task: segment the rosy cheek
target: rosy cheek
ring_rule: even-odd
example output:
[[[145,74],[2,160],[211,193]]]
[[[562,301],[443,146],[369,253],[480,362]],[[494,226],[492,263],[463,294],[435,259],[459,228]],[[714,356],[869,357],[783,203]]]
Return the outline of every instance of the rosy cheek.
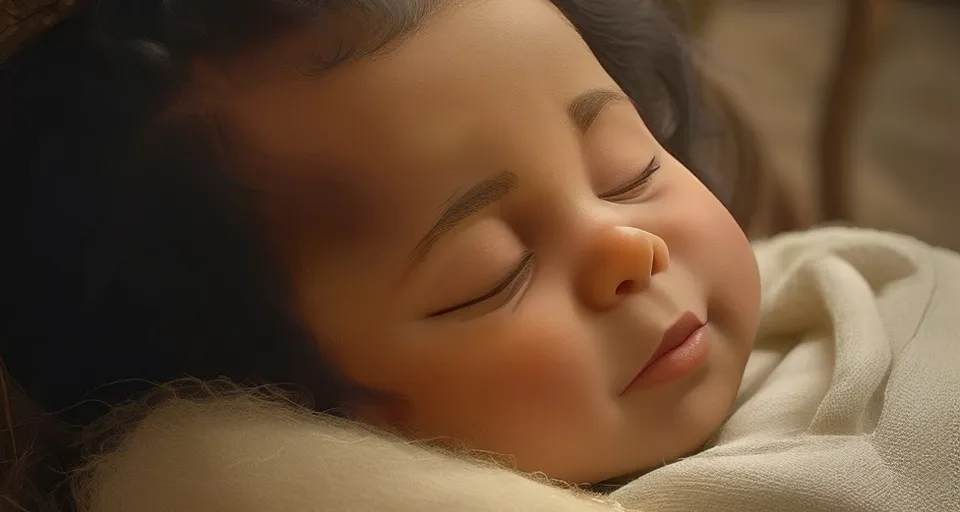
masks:
[[[411,400],[420,411],[423,420],[448,424],[452,421],[462,428],[482,425],[494,417],[498,418],[497,425],[527,425],[530,429],[547,428],[550,421],[558,421],[572,409],[571,404],[582,403],[600,389],[601,375],[597,356],[589,339],[579,327],[557,315],[530,315],[526,318],[552,318],[557,321],[524,321],[520,319],[474,330],[469,336],[457,340],[454,347],[441,348],[423,368],[422,378],[409,391]],[[484,434],[499,437],[494,431]]]

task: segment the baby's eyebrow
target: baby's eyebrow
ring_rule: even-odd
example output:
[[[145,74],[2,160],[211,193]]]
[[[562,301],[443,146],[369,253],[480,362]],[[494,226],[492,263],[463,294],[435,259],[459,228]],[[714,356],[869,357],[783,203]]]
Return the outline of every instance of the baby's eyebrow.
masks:
[[[506,170],[494,176],[477,184],[451,201],[438,220],[417,245],[414,250],[408,272],[412,271],[423,261],[430,250],[438,242],[442,235],[450,231],[472,215],[505,198],[518,187],[518,177],[513,173]]]
[[[568,115],[573,123],[577,126],[581,133],[586,133],[590,127],[602,111],[607,107],[615,103],[626,102],[633,102],[630,98],[620,91],[614,88],[600,88],[589,90],[580,94],[570,102],[567,109]]]
[[[510,171],[504,171],[472,187],[464,193],[456,197],[443,212],[438,220],[416,246],[411,257],[408,273],[412,272],[425,258],[442,236],[476,213],[508,196],[518,185],[518,177]],[[567,108],[569,118],[581,133],[585,133],[604,109],[613,104],[623,102],[631,102],[630,98],[616,88],[597,88],[581,93],[570,102]]]

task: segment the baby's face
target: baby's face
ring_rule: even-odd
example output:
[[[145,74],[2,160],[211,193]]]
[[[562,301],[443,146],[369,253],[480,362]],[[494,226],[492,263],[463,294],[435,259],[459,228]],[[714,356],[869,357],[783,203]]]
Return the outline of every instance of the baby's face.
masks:
[[[445,13],[394,50],[309,78],[296,67],[269,66],[270,72],[244,72],[309,54],[312,45],[302,35],[237,66],[237,80],[219,108],[245,140],[249,160],[270,192],[262,207],[279,256],[287,263],[300,312],[333,362],[355,381],[398,397],[383,404],[354,404],[367,420],[399,427],[418,438],[463,440],[473,448],[513,456],[519,468],[577,482],[592,482],[655,466],[697,449],[723,421],[735,397],[757,324],[759,284],[755,260],[744,234],[718,200],[652,137],[640,116],[567,21],[543,0],[484,0]],[[664,338],[683,345],[665,357],[654,357]]]

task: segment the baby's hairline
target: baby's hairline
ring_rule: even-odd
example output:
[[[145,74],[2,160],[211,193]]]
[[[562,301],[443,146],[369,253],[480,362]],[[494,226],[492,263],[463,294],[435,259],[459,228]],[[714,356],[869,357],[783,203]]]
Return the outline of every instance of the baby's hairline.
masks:
[[[300,59],[292,64],[299,74],[307,79],[318,79],[342,67],[395,51],[430,26],[432,22],[453,11],[485,0],[356,0],[345,2],[341,0],[329,9],[328,13],[316,13],[318,19],[288,30],[265,46],[264,53],[272,55],[276,42],[302,37],[306,34],[319,31],[321,36],[315,37],[316,46],[305,59]],[[188,58],[181,85],[176,88],[172,97],[162,104],[146,127],[144,137],[168,125],[192,119],[222,119],[222,98],[229,94],[228,76],[235,74],[229,59],[201,53]],[[254,59],[259,66],[271,59]],[[552,2],[544,0],[548,4],[553,6]]]

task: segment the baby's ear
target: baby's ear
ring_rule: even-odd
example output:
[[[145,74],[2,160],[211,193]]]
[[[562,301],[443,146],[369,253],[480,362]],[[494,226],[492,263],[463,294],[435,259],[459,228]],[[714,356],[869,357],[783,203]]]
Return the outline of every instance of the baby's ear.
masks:
[[[200,403],[173,401],[153,411],[114,451],[92,462],[78,494],[81,512],[170,512],[262,512],[266,511],[437,512],[500,512],[504,510],[594,512],[623,510],[594,497],[542,484],[508,471],[463,460],[375,432],[359,424],[333,418],[315,416],[251,399],[228,398]]]

